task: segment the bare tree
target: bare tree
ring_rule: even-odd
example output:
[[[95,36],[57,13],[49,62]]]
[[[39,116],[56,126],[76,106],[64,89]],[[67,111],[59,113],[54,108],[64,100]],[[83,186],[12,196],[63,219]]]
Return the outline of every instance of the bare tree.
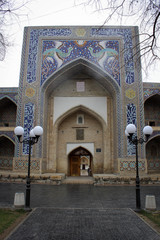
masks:
[[[132,18],[132,24],[136,24],[139,25],[140,39],[140,54],[148,67],[157,60],[160,60],[160,0],[76,0],[76,2],[80,3],[86,6],[91,5],[95,8],[96,11],[104,11],[107,17],[104,21],[104,24],[109,23],[114,18],[117,22],[121,23],[128,19]]]
[[[10,45],[8,39],[7,33],[6,33],[8,28],[14,23],[17,22],[15,23],[19,22],[21,17],[25,15],[24,14],[23,11],[26,5],[26,3],[30,0],[0,0],[0,61],[3,61],[5,57],[6,52],[6,48]]]

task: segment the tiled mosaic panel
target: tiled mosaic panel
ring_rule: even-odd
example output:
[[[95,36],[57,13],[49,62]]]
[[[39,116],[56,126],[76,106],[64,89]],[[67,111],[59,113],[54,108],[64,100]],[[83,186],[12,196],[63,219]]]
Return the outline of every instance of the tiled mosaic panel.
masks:
[[[46,40],[43,41],[42,54],[42,58],[41,81],[41,86],[45,80],[55,71],[66,64],[75,59],[80,58],[84,58],[92,62],[102,68],[112,76],[117,82],[120,86],[120,81],[119,58],[119,42],[114,40],[102,41],[53,41]]]
[[[0,169],[8,169],[8,170],[12,169],[13,159],[12,159],[6,158],[8,159],[0,159]]]
[[[29,133],[33,126],[34,116],[34,104],[30,102],[26,104],[24,110],[24,138],[29,137]],[[24,155],[29,153],[29,145],[27,144],[23,144],[23,153]]]
[[[92,37],[96,36],[100,36],[102,37],[106,36],[111,37],[122,37],[124,41],[124,57],[126,76],[126,83],[131,84],[134,82],[134,68],[132,48],[132,33],[131,29],[123,28],[125,29],[117,28],[112,28],[108,29],[104,28],[92,28],[90,33]],[[53,29],[49,28],[47,29],[37,29],[31,30],[30,34],[29,53],[28,61],[27,78],[27,82],[31,83],[36,81],[36,66],[38,51],[38,45],[39,37],[44,36],[53,36],[51,37],[58,36],[64,36],[69,37],[72,33],[71,29],[67,28],[57,29]],[[83,57],[92,60],[93,56],[97,60],[99,54],[105,55],[107,50],[104,50],[100,47],[95,46],[93,41],[87,41],[91,44],[90,51],[88,47],[80,53],[80,51],[76,52],[71,49],[70,41],[66,41],[66,43],[69,42],[68,47],[63,45],[62,49],[59,49],[55,46],[52,47],[58,50],[54,53],[54,57],[57,53],[61,54],[62,58],[66,55],[70,53],[70,57],[71,56],[75,58]],[[118,81],[119,76],[119,72],[113,71],[113,60],[109,63],[107,57],[104,62],[104,66],[106,70],[111,72]],[[58,67],[59,62],[54,62],[53,58],[51,58],[51,65],[54,64],[54,69]],[[107,45],[108,49],[111,44],[113,48],[114,43],[113,41],[108,41]],[[69,61],[69,58],[66,58],[66,61]],[[41,84],[44,80],[44,76],[43,77]],[[119,68],[118,64],[115,68]],[[45,64],[43,61],[43,66]],[[75,44],[74,47],[75,50]],[[79,44],[78,47],[79,50]],[[65,62],[62,63],[65,64]]]
[[[120,171],[125,171],[128,170],[126,171],[136,170],[136,162],[134,161],[120,161]],[[144,171],[145,169],[145,160],[139,160],[138,165],[138,167],[139,169]]]
[[[15,162],[14,169],[17,170],[23,170],[27,171],[28,169],[28,160],[22,160],[16,159]],[[40,169],[40,160],[32,160],[31,158],[31,161],[30,170],[34,170],[39,171]]]
[[[144,95],[144,99],[146,99],[156,94],[160,94],[160,90],[158,89],[145,89],[143,93]]]
[[[127,125],[129,124],[133,124],[137,126],[136,113],[136,106],[132,103],[131,103],[127,105]],[[129,140],[127,140],[127,152],[128,156],[136,155],[135,154],[136,152],[135,145],[129,142]],[[134,134],[133,137],[134,139]]]
[[[160,159],[151,159],[153,160],[149,159],[147,160],[148,164],[148,170],[160,170]]]
[[[102,36],[100,37],[109,36],[119,36],[123,37],[124,43],[124,62],[125,66],[126,76],[125,82],[129,84],[132,84],[134,81],[134,68],[133,55],[132,48],[133,50],[132,41],[132,34],[131,29],[123,28],[125,29],[119,28],[121,29],[117,28],[110,29],[102,28],[92,28],[92,36]]]
[[[36,65],[38,49],[38,41],[40,36],[67,36],[71,35],[71,30],[67,28],[57,29],[47,28],[49,29],[37,29],[31,30],[30,35],[29,53],[28,62],[27,76],[27,80],[30,84],[31,83],[35,81],[36,81]]]

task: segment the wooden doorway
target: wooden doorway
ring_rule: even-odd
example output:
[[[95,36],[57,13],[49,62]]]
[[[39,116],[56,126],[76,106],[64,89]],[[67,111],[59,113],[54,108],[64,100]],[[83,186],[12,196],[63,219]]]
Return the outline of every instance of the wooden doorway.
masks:
[[[70,153],[69,158],[69,166],[70,164],[69,175],[72,176],[91,176],[91,172],[92,168],[91,163],[92,156],[90,152],[87,150],[81,147],[79,147]],[[88,171],[89,170],[91,171]]]
[[[71,176],[80,176],[80,157],[78,156],[71,156],[70,165],[71,172]]]

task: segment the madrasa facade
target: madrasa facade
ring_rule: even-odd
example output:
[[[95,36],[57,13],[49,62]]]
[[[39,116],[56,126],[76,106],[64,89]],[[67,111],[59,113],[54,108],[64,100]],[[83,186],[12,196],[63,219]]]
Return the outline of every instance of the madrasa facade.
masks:
[[[43,135],[32,148],[31,165],[31,174],[35,175],[50,174],[62,174],[66,176],[88,176],[89,168],[92,175],[115,174],[121,176],[135,176],[136,169],[135,152],[135,146],[128,141],[124,131],[129,122],[135,124],[137,129],[136,133],[138,137],[143,137],[143,126],[148,125],[153,126],[153,133],[146,144],[138,144],[139,168],[142,177],[160,173],[160,83],[142,82],[138,26],[107,26],[102,27],[96,26],[51,26],[49,27],[25,27],[24,31],[19,84],[19,88],[0,88],[0,172],[21,173],[26,173],[28,166],[28,144],[19,144],[14,133],[14,128],[21,125],[24,129],[24,137],[28,136],[31,129],[37,125],[43,127]]]

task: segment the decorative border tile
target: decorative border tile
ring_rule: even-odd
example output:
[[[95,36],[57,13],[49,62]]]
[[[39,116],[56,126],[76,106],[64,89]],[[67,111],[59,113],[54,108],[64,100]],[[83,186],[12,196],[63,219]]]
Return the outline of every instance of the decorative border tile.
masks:
[[[24,110],[24,137],[29,137],[29,133],[33,126],[34,116],[34,104],[30,102],[26,104]],[[29,145],[27,144],[23,144],[23,153],[24,155],[29,153]]]

